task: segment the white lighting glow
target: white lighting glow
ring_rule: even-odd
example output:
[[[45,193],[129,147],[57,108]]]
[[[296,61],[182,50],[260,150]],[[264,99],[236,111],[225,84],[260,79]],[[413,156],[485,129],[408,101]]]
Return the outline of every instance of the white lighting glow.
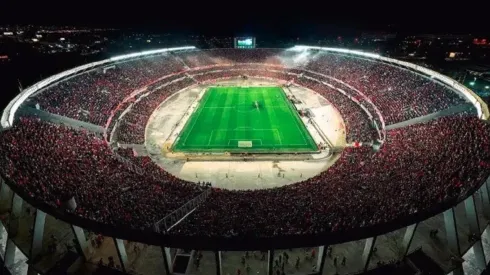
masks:
[[[381,56],[381,55],[361,51],[351,50],[339,48],[335,48],[312,46],[297,45],[287,50],[298,51],[305,51],[310,49],[315,50],[321,50],[325,51],[343,53],[361,56],[396,64],[422,73],[427,76],[435,79],[451,87],[463,96],[470,102],[473,104],[476,109],[478,117],[485,120],[489,118],[490,114],[487,106],[474,92],[455,80],[451,78],[429,69],[422,66],[415,65],[415,64],[390,58]]]
[[[2,113],[1,121],[0,122],[2,127],[6,128],[12,126],[14,121],[15,115],[16,112],[22,103],[30,96],[36,92],[68,76],[75,74],[79,72],[119,60],[147,55],[160,53],[172,51],[194,49],[196,48],[193,46],[187,46],[183,47],[168,48],[142,52],[118,56],[100,61],[87,64],[68,70],[52,76],[40,81],[29,87],[25,89],[20,93],[11,101],[9,103]]]

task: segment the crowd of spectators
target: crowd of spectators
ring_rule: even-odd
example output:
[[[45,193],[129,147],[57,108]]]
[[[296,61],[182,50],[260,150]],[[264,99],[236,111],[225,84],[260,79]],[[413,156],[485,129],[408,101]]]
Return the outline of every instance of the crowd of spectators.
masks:
[[[295,79],[296,75],[288,74],[287,70],[283,69],[275,68],[258,68],[252,65],[246,67],[242,66],[233,66],[224,68],[203,70],[196,73],[192,72],[192,75],[197,81],[202,82],[211,81],[217,79],[230,78],[245,77],[249,77],[266,78],[278,80],[289,81]]]
[[[415,213],[428,210],[436,204],[459,199],[481,183],[489,176],[490,154],[489,125],[473,117],[466,116],[462,117],[454,116],[440,119],[426,123],[389,131],[387,140],[380,152],[376,153],[365,147],[346,149],[339,160],[326,172],[302,182],[279,188],[248,191],[235,191],[215,189],[206,202],[170,232],[175,235],[268,237],[283,235],[312,234],[334,232],[384,223]]]
[[[304,68],[312,71],[321,73],[338,79],[354,87],[366,95],[380,110],[384,117],[387,124],[392,124],[445,109],[452,106],[464,103],[466,101],[453,91],[446,87],[413,72],[391,65],[371,60],[330,53],[318,53]]]
[[[368,142],[378,139],[377,132],[367,115],[359,106],[346,96],[335,90],[317,81],[305,77],[301,77],[296,80],[296,84],[309,88],[320,94],[328,100],[331,104],[337,108],[343,119],[346,130],[346,140],[348,143],[361,142]]]
[[[270,236],[318,233],[352,229],[386,222],[407,215],[427,210],[433,205],[462,197],[488,177],[490,164],[490,140],[488,136],[490,126],[474,117],[464,115],[447,117],[426,123],[388,131],[387,140],[379,153],[373,153],[368,147],[346,149],[339,160],[327,171],[315,177],[293,185],[272,189],[248,191],[234,191],[215,189],[207,202],[172,230],[172,234],[182,235],[229,236],[241,235]],[[198,186],[173,177],[154,164],[148,157],[136,157],[130,149],[118,150],[119,154],[144,168],[146,172],[141,175],[131,172],[121,163],[114,159],[106,143],[89,132],[75,130],[30,119],[23,119],[12,129],[2,132],[0,148],[4,153],[0,158],[2,173],[30,196],[55,207],[61,207],[64,199],[74,196],[78,204],[76,215],[113,225],[125,224],[135,228],[147,228],[164,215],[200,193],[202,189]]]
[[[208,50],[202,50],[174,53],[179,56],[188,67],[193,68],[221,65],[243,63],[262,63],[276,65],[284,65],[284,63],[281,56],[288,53],[281,49],[256,49],[252,50],[232,49],[212,49]],[[294,55],[296,54],[290,52],[288,56]]]
[[[151,91],[148,95],[140,97],[132,106],[130,111],[122,118],[121,123],[116,130],[116,138],[119,143],[139,144],[143,144],[144,142],[146,124],[152,113],[158,106],[161,103],[168,97],[174,93],[196,83],[192,78],[182,77],[181,79],[175,80],[162,87],[157,88],[155,91]]]
[[[274,49],[258,49],[250,51],[235,49],[214,49],[210,50],[177,53],[190,68],[249,63],[257,63],[282,66],[293,69],[297,68],[297,74],[305,73],[300,69],[304,69],[327,75],[342,81],[365,94],[381,111],[387,124],[392,124],[445,109],[454,105],[465,103],[464,99],[446,87],[413,72],[381,62],[336,53],[316,52],[306,58],[300,58],[301,53]]]
[[[137,165],[142,168],[145,174],[152,177],[156,179],[166,179],[170,174],[168,173],[159,166],[152,161],[150,157],[146,156],[139,156],[134,152],[132,148],[118,148],[116,152],[121,156],[129,160]]]
[[[111,114],[121,101],[134,91],[148,85],[150,88],[161,84],[158,79],[171,75],[164,82],[169,82],[180,77],[186,72],[194,76],[197,81],[207,81],[220,78],[242,76],[236,69],[250,70],[254,63],[258,70],[249,72],[250,75],[259,76],[263,73],[267,77],[283,78],[288,76],[286,72],[291,72],[299,75],[303,74],[338,85],[361,101],[369,100],[379,109],[387,125],[399,122],[445,109],[454,105],[465,103],[464,99],[448,88],[413,72],[381,62],[339,54],[316,52],[305,58],[300,58],[301,53],[276,49],[257,49],[248,51],[237,49],[214,49],[206,50],[185,51],[121,62],[112,67],[95,69],[54,85],[37,95],[34,99],[44,110],[76,119],[104,126]],[[307,71],[315,72],[326,75],[341,81],[365,94],[367,98],[360,97],[355,91],[334,80],[311,74]],[[270,66],[283,67],[284,74],[272,73],[271,69],[264,69],[265,65]],[[365,104],[366,108],[372,109],[371,104]],[[373,114],[374,119],[379,123],[379,118]],[[223,71],[234,68],[227,73]],[[216,68],[213,73],[212,68]]]
[[[194,74],[193,77],[196,81],[200,82],[204,82],[222,79],[225,78],[233,78],[243,76],[243,72],[242,71],[224,70],[221,70],[217,71],[213,71],[205,73],[199,74]]]
[[[226,236],[266,236],[326,233],[374,225],[429,209],[436,204],[463,198],[489,176],[490,152],[489,125],[469,115],[461,115],[442,118],[425,123],[388,131],[386,143],[377,153],[366,147],[345,149],[341,157],[329,170],[302,182],[279,188],[248,191],[232,191],[215,188],[205,203],[172,230],[170,234],[183,235]],[[22,118],[12,129],[2,132],[0,138],[0,168],[4,176],[13,182],[29,196],[56,208],[61,208],[65,200],[73,196],[78,204],[75,215],[111,225],[125,225],[134,228],[148,228],[165,215],[203,192],[203,187],[175,178],[153,163],[149,157],[136,156],[131,149],[120,149],[116,152],[144,169],[142,174],[134,173],[115,158],[107,143],[89,132],[76,130],[31,119]]]
[[[468,114],[462,114],[388,131],[384,145],[378,153],[367,147],[345,149],[340,158],[329,170],[302,182],[274,189],[239,191],[214,189],[207,201],[170,232],[176,235],[223,236],[257,236],[264,237],[335,232],[374,225],[430,209],[433,205],[461,198],[489,177],[490,159],[489,125]],[[119,63],[111,68],[89,71],[52,86],[32,98],[46,111],[104,126],[112,114],[114,119],[109,126],[113,127],[122,111],[131,104],[131,109],[122,119],[116,131],[117,142],[144,144],[144,131],[147,120],[160,103],[173,93],[198,82],[248,75],[286,80],[311,89],[322,95],[338,109],[344,120],[348,142],[362,142],[374,140],[378,137],[371,120],[356,103],[338,91],[318,81],[303,68],[337,78],[365,94],[379,108],[388,125],[441,110],[466,101],[449,89],[417,74],[383,63],[335,54],[321,53],[303,62],[294,62],[294,53],[268,49],[248,51],[229,49],[181,52]],[[148,228],[169,213],[203,192],[203,187],[176,178],[153,163],[150,158],[137,156],[130,150],[119,149],[116,153],[142,168],[145,173],[135,173],[115,157],[107,142],[91,133],[51,124],[34,119],[21,118],[13,128],[0,133],[0,171],[27,195],[56,208],[62,208],[65,199],[74,197],[78,206],[74,214],[92,220],[115,226],[126,225],[135,228]],[[217,65],[256,63],[287,66],[282,70],[261,68],[242,64],[233,70],[219,69]],[[120,103],[135,90],[150,84],[144,94],[116,111]],[[355,91],[344,85],[342,90],[361,101]],[[164,76],[179,73],[161,81],[156,81]],[[328,78],[317,76],[323,81],[333,83]],[[214,66],[206,69],[196,69],[203,66]]]
[[[123,225],[139,229],[151,227],[154,223],[189,200],[203,192],[202,187],[179,179],[149,163],[149,159],[141,159],[141,164],[146,173],[139,174],[131,171],[122,163],[113,157],[113,153],[106,143],[89,132],[76,130],[31,119],[22,118],[13,128],[0,134],[0,168],[3,175],[24,191],[26,195],[56,208],[61,208],[65,200],[74,197],[78,206],[74,215],[111,225]]]
[[[163,55],[159,56],[144,58],[115,64],[114,68],[100,68],[79,75],[49,87],[44,91],[36,96],[33,100],[40,105],[40,108],[49,112],[98,125],[104,126],[112,111],[121,101],[135,90],[169,74],[178,72],[184,69],[183,64],[179,62],[171,56]]]

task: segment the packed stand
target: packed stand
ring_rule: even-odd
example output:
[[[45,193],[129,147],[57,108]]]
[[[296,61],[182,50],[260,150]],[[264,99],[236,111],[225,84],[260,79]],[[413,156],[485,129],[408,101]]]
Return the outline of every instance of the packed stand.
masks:
[[[117,148],[116,153],[134,163],[138,166],[143,168],[145,173],[149,176],[153,177],[156,179],[162,179],[166,178],[170,175],[159,166],[152,161],[150,157],[146,156],[139,156],[134,152],[132,148]]]
[[[490,166],[490,126],[474,117],[466,116],[452,116],[425,123],[388,131],[387,141],[379,152],[375,153],[366,147],[346,149],[339,160],[327,171],[303,182],[279,188],[249,191],[232,191],[215,189],[204,205],[169,232],[178,235],[231,236],[255,236],[266,237],[282,235],[313,234],[333,232],[378,224],[426,210],[436,204],[463,198],[489,176]],[[203,189],[194,184],[177,179],[158,167],[147,157],[137,157],[128,150],[118,150],[119,154],[146,169],[143,175],[134,174],[112,157],[112,152],[104,141],[87,132],[75,130],[30,119],[23,119],[11,129],[1,133],[0,151],[4,152],[0,158],[0,168],[7,179],[11,180],[28,195],[55,207],[60,207],[65,199],[74,196],[78,205],[75,215],[113,225],[125,225],[134,228],[148,228],[165,215],[201,193]]]
[[[66,127],[46,123],[33,119],[22,119],[13,128],[0,134],[0,149],[3,153],[0,157],[0,167],[2,174],[15,183],[17,187],[23,189],[27,195],[56,208],[60,208],[65,200],[74,196],[78,206],[75,214],[81,217],[111,225],[123,225],[138,229],[149,228],[157,221],[204,191],[196,184],[183,181],[160,169],[157,175],[153,166],[144,166],[152,174],[139,174],[129,171],[125,165],[114,158],[113,153],[104,141],[87,132],[74,130]]]
[[[281,49],[255,49],[251,50],[235,49],[212,49],[208,50],[203,50],[180,52],[174,54],[180,57],[186,65],[191,68],[221,65],[241,63],[262,63],[278,65],[283,65],[284,63],[279,56],[279,55],[285,51]]]
[[[201,82],[213,81],[226,78],[232,78],[244,76],[242,71],[225,70],[221,70],[219,71],[213,71],[200,74],[195,74],[191,76],[196,80],[196,81]]]
[[[288,74],[286,70],[282,70],[278,68],[272,68],[262,67],[258,68],[250,67],[244,67],[242,66],[238,67],[232,66],[225,68],[221,69],[212,68],[205,70],[199,70],[198,72],[194,72],[190,73],[197,81],[202,82],[210,81],[219,79],[239,77],[248,77],[267,78],[279,80],[283,80],[287,81],[295,78],[295,75]]]
[[[331,76],[353,86],[370,98],[373,103],[379,108],[386,121],[387,125],[407,120],[449,108],[449,107],[465,103],[465,100],[453,91],[446,87],[411,71],[377,61],[337,54],[318,52],[305,67],[305,69]]]
[[[133,60],[116,64],[114,68],[100,68],[81,74],[52,86],[38,95],[33,99],[38,103],[42,109],[52,113],[87,122],[103,126],[105,125],[112,111],[120,102],[134,91],[166,75],[184,70],[183,65],[171,56],[163,55]]]
[[[206,202],[170,232],[175,235],[268,237],[285,235],[314,234],[335,232],[384,223],[429,209],[436,204],[446,202],[454,203],[456,199],[462,199],[487,179],[490,173],[490,141],[488,136],[490,126],[474,117],[460,117],[456,116],[443,118],[426,123],[389,131],[386,143],[377,154],[364,147],[346,149],[339,160],[328,170],[308,180],[295,184],[273,189],[246,191],[235,191],[215,189]]]
[[[376,129],[373,126],[366,113],[364,113],[360,107],[350,99],[339,92],[319,82],[303,77],[297,79],[296,84],[306,87],[315,91],[324,97],[338,110],[342,117],[345,125],[346,133],[346,139],[348,143],[363,142],[370,142],[378,138]]]
[[[115,138],[119,143],[142,144],[144,143],[145,130],[146,125],[153,111],[167,98],[174,93],[196,83],[192,78],[182,77],[162,87],[156,87],[157,91],[152,91],[146,96],[140,97],[133,105],[130,110],[122,119],[120,124],[116,130]]]
[[[239,76],[236,72],[221,72],[199,74],[199,68],[209,66],[244,66],[249,63],[290,68],[291,72],[302,74],[302,68],[330,76],[351,85],[366,95],[380,110],[388,125],[445,109],[454,105],[465,103],[464,99],[448,88],[413,72],[381,62],[345,55],[320,52],[314,53],[307,58],[299,58],[298,53],[277,49],[257,49],[251,50],[229,49],[214,49],[179,52],[116,63],[115,68],[97,69],[80,75],[52,86],[35,97],[41,108],[50,112],[104,126],[113,109],[134,90],[151,84],[164,76],[185,71],[189,68],[198,81],[206,81],[215,78]]]

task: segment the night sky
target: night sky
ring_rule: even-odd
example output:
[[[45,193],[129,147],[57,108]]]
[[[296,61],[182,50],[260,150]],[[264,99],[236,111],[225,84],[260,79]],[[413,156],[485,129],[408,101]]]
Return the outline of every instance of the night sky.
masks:
[[[33,3],[22,1],[4,1],[0,8],[0,24],[60,24],[101,27],[132,28],[140,29],[214,35],[265,35],[269,34],[293,36],[308,33],[322,34],[332,32],[379,31],[387,31],[425,33],[437,32],[452,33],[470,33],[485,34],[490,33],[490,18],[482,1],[458,1],[457,5],[445,0],[442,4],[435,4],[430,1],[364,1],[360,4],[353,1],[274,1],[222,1],[218,2],[206,1],[193,2],[179,0],[172,2],[165,0],[153,2],[143,0],[133,1],[105,1],[81,0],[79,1],[37,1]]]

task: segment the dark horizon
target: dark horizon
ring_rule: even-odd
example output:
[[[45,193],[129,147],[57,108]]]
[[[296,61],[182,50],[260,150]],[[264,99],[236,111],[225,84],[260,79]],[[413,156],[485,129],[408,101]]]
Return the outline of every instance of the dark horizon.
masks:
[[[341,3],[287,3],[280,4],[244,2],[213,3],[209,2],[190,3],[186,2],[172,3],[147,3],[140,1],[127,5],[122,3],[116,4],[104,3],[100,4],[93,1],[84,1],[82,5],[72,6],[60,1],[29,3],[29,10],[21,6],[25,3],[4,3],[0,13],[0,24],[65,25],[90,27],[131,28],[137,30],[224,36],[230,36],[243,34],[252,35],[298,36],[303,35],[322,35],[336,33],[354,34],[365,31],[376,31],[406,33],[448,33],[485,35],[490,34],[487,21],[483,8],[465,1],[464,7],[451,5],[429,6],[416,1],[392,3],[376,3],[360,4],[351,2]]]

